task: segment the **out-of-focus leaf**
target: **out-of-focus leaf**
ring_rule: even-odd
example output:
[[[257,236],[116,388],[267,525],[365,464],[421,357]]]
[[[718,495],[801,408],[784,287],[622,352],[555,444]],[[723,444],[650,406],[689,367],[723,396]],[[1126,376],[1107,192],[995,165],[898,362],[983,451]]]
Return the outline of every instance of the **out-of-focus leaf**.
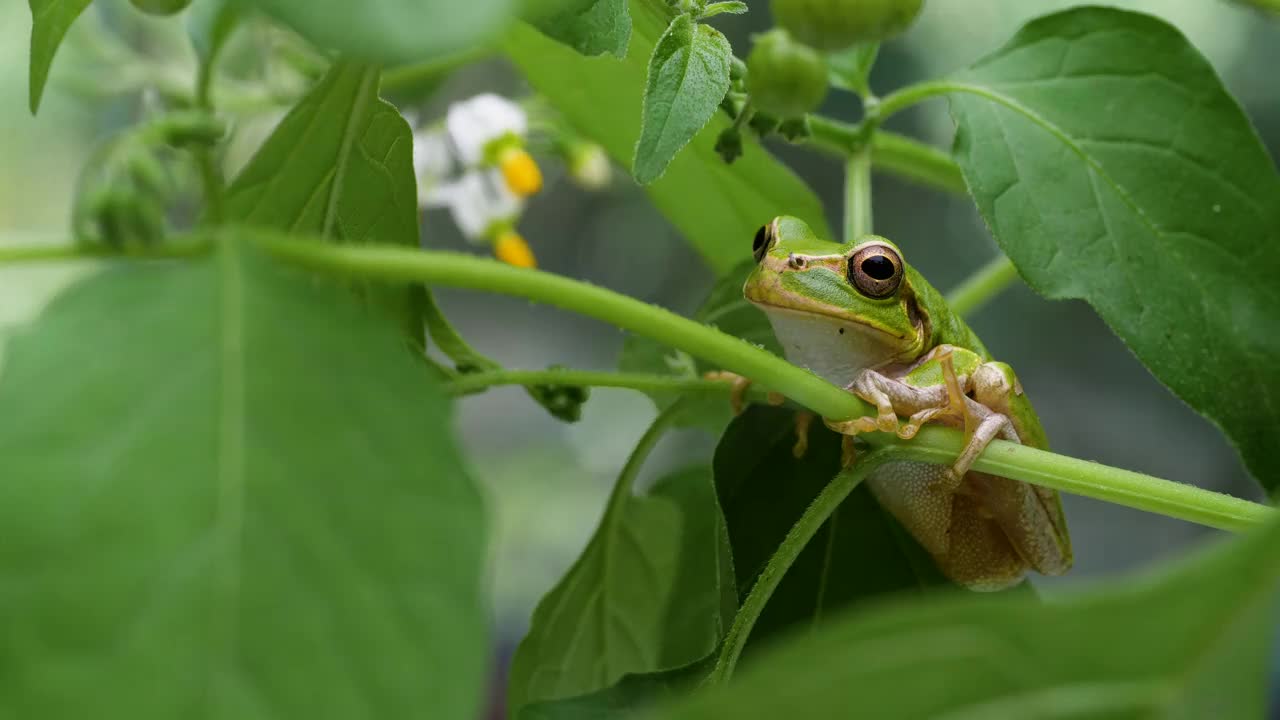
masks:
[[[545,35],[570,47],[586,57],[608,53],[620,58],[625,57],[631,34],[631,21],[627,0],[596,0],[587,7],[558,13],[546,18],[533,21],[533,25]]]
[[[694,689],[713,670],[718,654],[713,651],[699,660],[674,669],[650,673],[624,675],[620,680],[609,687],[586,694],[558,700],[533,703],[522,708],[516,717],[520,720],[602,720],[633,715],[635,711],[652,705],[663,700],[673,699]]]
[[[195,0],[187,14],[186,23],[188,33],[195,51],[203,63],[212,62],[234,30],[242,17],[243,9],[239,0]]]
[[[412,163],[412,133],[407,123],[391,105],[377,98],[379,71],[371,66],[339,61],[289,113],[228,188],[227,216],[238,223],[318,236],[341,244],[386,243],[415,247],[419,245],[416,183]],[[370,286],[363,290],[402,317],[415,339],[423,335],[418,290]]]
[[[959,127],[954,154],[994,236],[1033,288],[1051,298],[1085,298],[1161,383],[1225,431],[1256,478],[1274,492],[1280,485],[1280,339],[1271,315],[1280,298],[1280,177],[1245,115],[1209,65],[1177,30],[1154,17],[1111,9],[1081,7],[1030,22],[1007,45],[952,80],[951,109]]]
[[[629,487],[617,487],[594,536],[568,573],[537,605],[529,632],[515,653],[509,683],[508,706],[514,714],[530,704],[571,698],[611,687],[625,675],[677,668],[706,656],[718,643],[737,606],[726,539],[708,468],[695,468],[667,477],[644,496],[633,496]]]
[[[467,0],[463,2],[427,2],[417,0],[243,0],[292,28],[316,45],[367,61],[389,65],[428,61],[471,49],[490,40],[507,24],[516,8],[513,0]]]
[[[450,404],[391,326],[331,286],[278,267],[223,236],[214,257],[177,264],[118,266],[74,286],[55,300],[31,328],[9,340],[0,384],[0,574],[0,665],[0,716],[17,718],[258,719],[384,717],[476,717],[486,665],[486,617],[480,591],[485,533],[480,501],[451,441]]]
[[[795,411],[755,405],[734,420],[722,436],[715,454],[714,468],[716,489],[728,529],[739,591],[743,598],[796,521],[840,469],[841,437],[815,421],[809,430],[807,451],[799,460],[792,454],[796,441]],[[865,486],[860,486],[841,504],[788,571],[753,628],[751,643],[767,640],[785,631],[825,624],[847,607],[890,594],[917,594],[924,590],[952,587],[921,547],[882,509]]]
[[[1027,718],[1265,718],[1268,668],[1274,636],[1276,588],[1280,570],[1280,522],[1202,554],[1171,569],[1135,581],[1128,579],[1042,603],[1020,594],[964,594],[887,603],[872,612],[848,613],[825,624],[821,633],[807,633],[758,657],[725,688],[690,696],[646,717],[691,720],[695,718],[857,717],[902,719],[969,718],[1020,720]]]
[[[29,109],[34,115],[38,109],[51,65],[57,50],[70,26],[89,5],[92,0],[27,0],[33,17],[29,61]]]
[[[721,162],[714,148],[718,134],[730,124],[728,119],[717,115],[673,161],[661,178],[645,188],[655,205],[685,237],[718,276],[751,257],[750,244],[756,230],[777,215],[788,214],[803,218],[817,233],[830,237],[821,204],[810,189],[785,166],[755,145],[731,166]],[[631,0],[630,7],[633,26],[631,45],[624,61],[608,57],[588,58],[528,28],[519,26],[503,46],[534,87],[580,133],[601,144],[615,162],[627,166],[632,160],[640,132],[640,115],[648,62],[656,41],[668,24],[669,12],[661,0]]]
[[[633,173],[638,183],[647,184],[659,178],[676,155],[707,123],[716,112],[730,85],[729,73],[732,50],[726,38],[716,29],[696,22],[688,15],[682,14],[674,18],[655,46],[650,60],[643,104],[641,130],[633,162]]]

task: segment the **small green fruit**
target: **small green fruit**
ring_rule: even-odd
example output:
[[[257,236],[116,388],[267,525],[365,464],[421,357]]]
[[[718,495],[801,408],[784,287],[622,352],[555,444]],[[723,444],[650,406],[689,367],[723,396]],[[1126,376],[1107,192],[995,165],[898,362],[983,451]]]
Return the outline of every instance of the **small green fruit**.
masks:
[[[792,39],[785,30],[775,29],[757,36],[747,62],[747,84],[751,99],[757,109],[780,118],[800,116],[817,108],[825,96],[828,88],[826,63],[817,51]]]
[[[788,30],[796,39],[820,50],[830,52],[842,50],[857,43],[884,41],[902,32],[915,20],[922,8],[923,0],[770,0],[774,20],[779,26]]]
[[[191,0],[130,0],[134,7],[148,14],[162,16],[173,15],[185,9],[191,2]]]

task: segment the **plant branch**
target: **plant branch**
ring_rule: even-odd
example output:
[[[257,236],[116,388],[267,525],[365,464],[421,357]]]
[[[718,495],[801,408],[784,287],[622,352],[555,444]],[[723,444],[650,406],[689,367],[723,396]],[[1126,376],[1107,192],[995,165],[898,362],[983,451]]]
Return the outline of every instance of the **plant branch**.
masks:
[[[281,260],[321,272],[352,278],[442,285],[500,293],[542,302],[598,319],[667,344],[752,379],[763,390],[773,390],[827,418],[843,420],[874,414],[874,409],[854,395],[747,342],[658,307],[583,282],[465,254],[375,245],[334,245],[258,231],[250,239]],[[997,440],[973,464],[976,470],[1227,530],[1245,530],[1275,516],[1271,507],[1192,486]],[[965,442],[961,431],[950,428],[927,425],[914,439],[904,441],[891,434],[871,433],[860,436],[873,446],[893,446],[900,457],[942,464],[953,462]],[[0,261],[102,257],[105,253],[73,248],[0,248]],[[202,250],[208,245],[160,247],[146,257],[174,257]]]
[[[909,85],[881,98],[879,109],[880,117],[882,121],[894,114],[926,100],[945,95],[954,92],[967,90],[970,86],[945,80],[923,82]]]
[[[887,172],[926,186],[957,194],[967,194],[967,187],[959,168],[946,152],[900,134],[878,129],[872,135],[870,142],[874,170]],[[842,122],[822,116],[812,115],[808,118],[811,135],[803,141],[808,146],[841,158],[848,158],[853,154],[863,133],[862,126]]]
[[[716,664],[705,682],[711,686],[723,684],[729,680],[754,625],[784,576],[816,533],[854,489],[865,479],[870,472],[896,454],[897,448],[882,448],[860,457],[854,466],[843,470],[823,489],[789,531],[756,579],[726,635]]]
[[[447,385],[447,390],[455,394],[471,394],[494,386],[509,385],[557,385],[623,388],[646,392],[717,393],[728,394],[734,387],[729,381],[676,376],[672,375],[562,369],[553,368],[545,370],[499,370],[471,373],[459,376]],[[746,394],[750,397],[764,398],[766,394],[763,390],[749,388]]]
[[[941,190],[958,194],[967,194],[967,186],[959,169],[948,153],[905,136],[877,129],[872,138],[871,144],[873,164],[876,170],[889,172],[915,182]]]
[[[947,300],[952,309],[961,316],[969,315],[1018,278],[1017,270],[1007,257],[1000,255],[990,261],[948,294]]]
[[[844,242],[852,242],[871,233],[873,228],[871,165],[872,161],[870,149],[864,145],[853,153],[846,164],[844,221]]]

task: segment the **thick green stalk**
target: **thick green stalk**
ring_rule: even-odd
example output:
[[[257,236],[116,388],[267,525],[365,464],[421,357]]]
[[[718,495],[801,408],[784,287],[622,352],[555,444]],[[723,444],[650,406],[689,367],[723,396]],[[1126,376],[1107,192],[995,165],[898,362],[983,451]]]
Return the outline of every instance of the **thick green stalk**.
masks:
[[[958,166],[946,152],[899,134],[878,129],[873,135],[871,143],[873,164],[876,170],[892,173],[912,181],[938,189],[958,194],[967,194],[967,186]]]
[[[873,227],[871,165],[872,161],[870,148],[865,146],[853,152],[846,165],[844,224],[844,242],[851,242],[872,233]]]
[[[306,268],[350,278],[446,285],[517,296],[591,316],[693,354],[723,368],[753,378],[761,388],[776,391],[823,416],[841,421],[873,413],[873,409],[855,396],[751,344],[665,310],[589,284],[535,270],[516,268],[477,256],[385,246],[343,246],[320,243],[307,239],[257,233],[251,239],[280,259]],[[1238,531],[1259,524],[1274,516],[1272,508],[1203,489],[998,440],[993,442],[973,466],[976,470],[1220,528]],[[880,432],[861,436],[873,446],[892,445],[899,456],[941,463],[952,462],[965,442],[959,430],[929,426],[908,442]],[[102,256],[74,248],[0,248],[0,261]],[[172,257],[204,248],[200,246],[155,252],[151,257]]]

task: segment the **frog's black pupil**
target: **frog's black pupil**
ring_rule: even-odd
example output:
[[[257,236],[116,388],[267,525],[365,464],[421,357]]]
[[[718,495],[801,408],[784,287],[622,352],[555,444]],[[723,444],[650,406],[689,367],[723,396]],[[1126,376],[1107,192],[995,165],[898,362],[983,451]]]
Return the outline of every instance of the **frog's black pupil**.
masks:
[[[876,255],[864,259],[861,264],[861,268],[864,273],[875,280],[887,280],[893,277],[895,269],[894,263],[888,258],[882,255]]]
[[[753,246],[753,251],[758,252],[763,246],[766,241],[766,227],[762,226],[757,232],[754,237]]]

